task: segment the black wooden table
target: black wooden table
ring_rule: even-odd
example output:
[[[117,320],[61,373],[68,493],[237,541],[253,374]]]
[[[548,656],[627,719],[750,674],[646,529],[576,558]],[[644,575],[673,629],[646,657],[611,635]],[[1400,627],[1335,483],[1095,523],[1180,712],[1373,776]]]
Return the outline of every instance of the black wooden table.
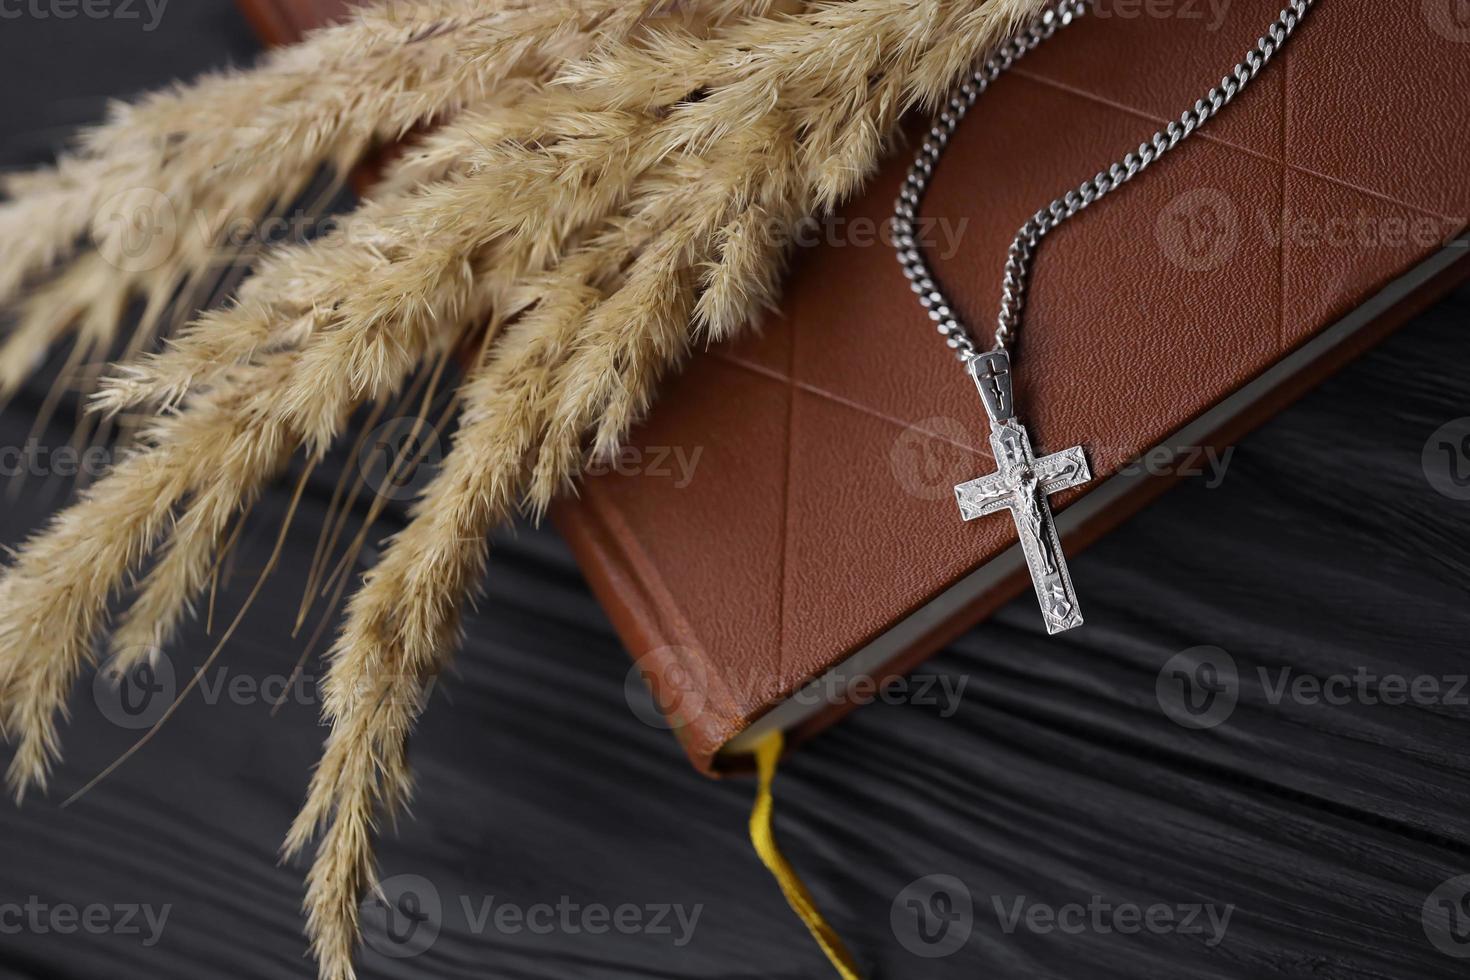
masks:
[[[975,630],[921,671],[964,691],[952,704],[873,704],[808,746],[781,773],[777,825],[785,848],[872,978],[1451,978],[1470,970],[1470,666],[1470,489],[1470,445],[1435,433],[1470,413],[1470,291],[1450,299],[1233,449],[1222,479],[1191,479],[1075,561],[1074,576],[1088,603],[1088,627],[1059,639],[1042,638],[1029,596]],[[377,978],[804,978],[830,975],[744,837],[751,785],[695,776],[669,734],[644,723],[624,692],[629,663],[560,541],[550,531],[523,528],[496,541],[485,601],[471,618],[455,676],[440,684],[411,750],[419,781],[414,817],[381,841],[381,866],[408,917],[374,918],[363,974]],[[275,858],[321,743],[311,668],[276,716],[269,705],[302,649],[288,630],[331,484],[326,477],[307,494],[287,556],[209,681],[140,755],[72,808],[57,804],[134,741],[133,717],[82,679],[52,797],[0,808],[0,975],[11,977],[308,977],[300,922],[301,870]],[[171,5],[155,32],[124,20],[23,18],[0,25],[2,165],[40,163],[70,127],[99,116],[105,98],[252,53],[253,45],[227,0]],[[265,556],[287,494],[268,496],[215,616],[233,614]],[[32,478],[0,515],[0,538],[14,544],[45,518],[58,482]],[[0,416],[0,447],[25,447],[41,384]],[[213,645],[198,626],[170,654],[177,675],[188,676]],[[65,441],[56,426],[39,443]]]

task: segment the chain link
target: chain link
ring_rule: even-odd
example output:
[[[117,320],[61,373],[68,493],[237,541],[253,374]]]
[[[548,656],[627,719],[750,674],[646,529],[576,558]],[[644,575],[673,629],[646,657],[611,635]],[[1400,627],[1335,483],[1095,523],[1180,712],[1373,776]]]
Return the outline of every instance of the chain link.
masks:
[[[1010,247],[1004,275],[1002,300],[994,337],[994,349],[1006,349],[1020,328],[1032,258],[1045,235],[1102,197],[1125,184],[1195,132],[1241,93],[1285,44],[1316,0],[1291,0],[1254,47],[1236,67],[1180,117],[1103,172],[1098,173],[1032,216],[1018,231]],[[1090,0],[1062,0],[998,49],[957,88],[931,128],[912,165],[895,206],[894,233],[898,261],[932,322],[963,363],[980,354],[972,337],[936,283],[914,234],[918,209],[946,145],[967,112],[991,83],[1025,56],[1087,11]]]

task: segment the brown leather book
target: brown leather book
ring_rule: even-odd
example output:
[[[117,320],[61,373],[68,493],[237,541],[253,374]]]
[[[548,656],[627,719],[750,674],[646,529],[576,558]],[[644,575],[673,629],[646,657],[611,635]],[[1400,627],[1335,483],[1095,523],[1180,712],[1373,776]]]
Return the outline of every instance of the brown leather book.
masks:
[[[901,148],[865,194],[810,229],[787,283],[781,312],[756,335],[700,354],[667,387],[625,451],[552,513],[695,765],[706,772],[737,764],[755,736],[774,727],[804,737],[863,700],[829,692],[901,674],[1029,585],[1012,522],[1001,515],[962,524],[952,486],[994,470],[981,400],[917,305],[886,240],[887,218],[910,155]],[[1211,125],[1144,175],[1050,235],[1039,251],[1017,363],[1016,400],[1039,451],[1085,446],[1095,480],[1051,498],[1067,551],[1083,547],[1209,457],[1470,274],[1470,252],[1459,239],[1470,211],[1470,27],[1451,2],[1361,4],[1323,0],[1279,61]],[[952,142],[923,207],[928,256],[968,322],[985,327],[998,307],[1000,275],[1013,231],[1039,207],[1116,159],[1190,104],[1242,56],[1280,9],[1279,0],[1227,4],[1105,4],[1032,55],[985,93]]]
[[[240,0],[238,5],[258,35],[268,44],[275,45],[291,43],[299,39],[305,32],[340,18],[352,4],[351,0]]]

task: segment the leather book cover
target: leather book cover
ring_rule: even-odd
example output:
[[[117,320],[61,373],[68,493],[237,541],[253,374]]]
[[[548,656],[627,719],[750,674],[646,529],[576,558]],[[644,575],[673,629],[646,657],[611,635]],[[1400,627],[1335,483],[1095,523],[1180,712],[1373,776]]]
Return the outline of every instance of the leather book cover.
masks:
[[[238,5],[257,34],[266,43],[272,45],[287,44],[298,40],[305,32],[338,19],[352,5],[350,0],[239,0]]]
[[[708,772],[735,763],[755,734],[777,726],[800,738],[829,723],[859,700],[824,693],[901,674],[1029,585],[1010,519],[960,520],[953,485],[995,471],[978,393],[916,303],[888,242],[887,217],[911,155],[902,145],[864,195],[802,231],[779,313],[745,339],[701,353],[666,384],[648,420],[552,514],[695,765]],[[1066,549],[1071,554],[1150,500],[1207,448],[1226,445],[1470,274],[1470,251],[1460,241],[1470,207],[1470,23],[1454,0],[1368,4],[1324,0],[1266,74],[1197,136],[1130,184],[1057,229],[1040,248],[1017,354],[1015,399],[1040,452],[1084,445],[1095,480],[1051,498]],[[920,233],[938,277],[983,340],[999,303],[1001,274],[1012,234],[1038,208],[1114,161],[1192,103],[1249,49],[1280,8],[1280,2],[1125,4],[1099,0],[1091,14],[1028,57],[983,95],[952,141],[923,206]]]

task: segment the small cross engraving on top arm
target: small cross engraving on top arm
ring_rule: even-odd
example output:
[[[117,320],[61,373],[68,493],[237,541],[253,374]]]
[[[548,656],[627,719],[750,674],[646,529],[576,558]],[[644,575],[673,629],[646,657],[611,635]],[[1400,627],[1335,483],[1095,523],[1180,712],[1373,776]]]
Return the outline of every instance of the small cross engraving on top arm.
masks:
[[[995,400],[1002,418],[1008,416],[1013,412],[1010,404],[1011,392],[1007,367],[999,367],[993,359],[986,358],[983,370],[977,370],[975,377],[978,385],[984,382],[984,386]]]
[[[990,441],[998,469],[996,473],[955,487],[963,519],[968,521],[1004,510],[1011,512],[1049,634],[1081,626],[1082,618],[1048,501],[1049,495],[1090,481],[1090,469],[1083,448],[1077,447],[1036,459],[1026,429],[1014,419],[1008,357],[1002,352],[992,351],[971,362],[971,371],[992,420]]]

